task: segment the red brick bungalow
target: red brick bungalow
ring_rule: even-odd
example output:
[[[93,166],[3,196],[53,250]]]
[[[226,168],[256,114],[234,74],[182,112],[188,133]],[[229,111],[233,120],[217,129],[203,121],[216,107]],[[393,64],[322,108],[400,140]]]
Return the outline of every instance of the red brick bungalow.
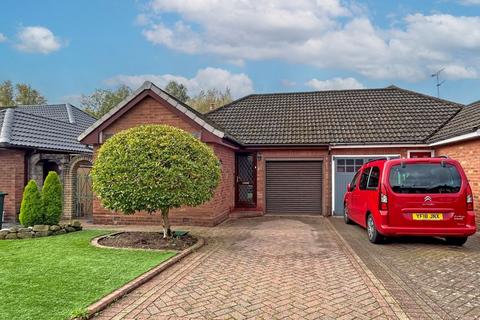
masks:
[[[480,112],[475,111],[477,119],[458,131],[464,117],[470,118],[468,110],[480,110],[480,106],[465,107],[459,104],[391,86],[383,89],[373,89],[249,95],[207,114],[201,114],[177,100],[151,83],[146,81],[136,92],[99,120],[79,137],[82,143],[93,145],[95,152],[108,137],[122,130],[142,124],[166,124],[178,127],[190,132],[212,147],[221,162],[222,180],[214,197],[210,202],[195,208],[182,208],[172,211],[173,223],[215,225],[229,217],[257,216],[267,214],[300,214],[343,215],[343,194],[354,173],[364,162],[377,157],[424,157],[442,154],[448,154],[463,161],[472,182],[474,190],[479,194],[478,170],[469,162],[474,159],[478,169],[479,155],[471,147],[480,145],[476,128],[480,121]],[[159,215],[138,214],[127,216],[104,209],[98,199],[94,201],[93,223],[144,223],[160,223]]]

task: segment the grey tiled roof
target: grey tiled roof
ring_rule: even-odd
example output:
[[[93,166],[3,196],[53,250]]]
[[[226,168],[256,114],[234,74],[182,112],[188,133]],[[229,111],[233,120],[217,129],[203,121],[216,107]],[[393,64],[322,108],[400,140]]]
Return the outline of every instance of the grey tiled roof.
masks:
[[[4,108],[0,109],[0,145],[8,147],[20,147],[32,149],[72,152],[91,152],[90,148],[78,142],[77,138],[79,134],[95,122],[95,119],[77,108],[68,104],[60,105],[25,106]]]
[[[474,132],[480,128],[480,101],[464,107],[444,126],[433,135],[429,140],[429,142],[435,142],[458,136]]]
[[[383,89],[371,89],[324,91],[295,93],[259,94],[249,95],[206,115],[245,145],[294,144],[387,144],[423,143],[459,111],[462,105],[391,86]]]

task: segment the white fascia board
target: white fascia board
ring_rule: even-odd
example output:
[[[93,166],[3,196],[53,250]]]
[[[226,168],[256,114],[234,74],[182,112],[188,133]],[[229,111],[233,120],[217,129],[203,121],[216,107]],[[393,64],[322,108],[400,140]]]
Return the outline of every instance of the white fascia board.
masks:
[[[371,145],[363,144],[361,145],[333,145],[332,144],[331,149],[350,149],[371,148],[396,148],[403,147],[407,148],[416,147],[427,147],[430,145],[426,144],[395,144]]]
[[[466,140],[478,137],[480,137],[480,130],[477,130],[477,131],[470,133],[447,139],[436,142],[429,144],[429,146],[435,146],[447,144],[460,141]]]

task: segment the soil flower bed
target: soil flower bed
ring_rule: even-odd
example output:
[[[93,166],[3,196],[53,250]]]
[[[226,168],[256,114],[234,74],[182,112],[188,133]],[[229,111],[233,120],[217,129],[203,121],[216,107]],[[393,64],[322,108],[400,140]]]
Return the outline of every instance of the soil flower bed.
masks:
[[[163,238],[163,233],[159,232],[122,232],[99,239],[98,243],[103,246],[122,248],[150,249],[161,250],[172,250],[181,251],[186,249],[195,244],[198,240],[198,239],[188,234],[184,234],[178,235],[178,233],[171,239],[167,239]]]

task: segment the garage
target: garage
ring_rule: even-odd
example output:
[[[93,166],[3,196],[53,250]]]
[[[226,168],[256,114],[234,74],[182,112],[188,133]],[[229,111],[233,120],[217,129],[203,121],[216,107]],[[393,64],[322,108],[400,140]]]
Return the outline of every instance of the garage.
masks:
[[[399,155],[366,155],[364,156],[349,156],[333,157],[333,181],[334,185],[333,190],[333,215],[339,216],[343,216],[344,210],[344,206],[343,199],[346,192],[348,183],[350,183],[356,173],[361,167],[365,163],[372,160],[384,158],[393,159],[399,158]]]
[[[323,173],[323,161],[266,161],[266,214],[322,214],[322,195]]]

